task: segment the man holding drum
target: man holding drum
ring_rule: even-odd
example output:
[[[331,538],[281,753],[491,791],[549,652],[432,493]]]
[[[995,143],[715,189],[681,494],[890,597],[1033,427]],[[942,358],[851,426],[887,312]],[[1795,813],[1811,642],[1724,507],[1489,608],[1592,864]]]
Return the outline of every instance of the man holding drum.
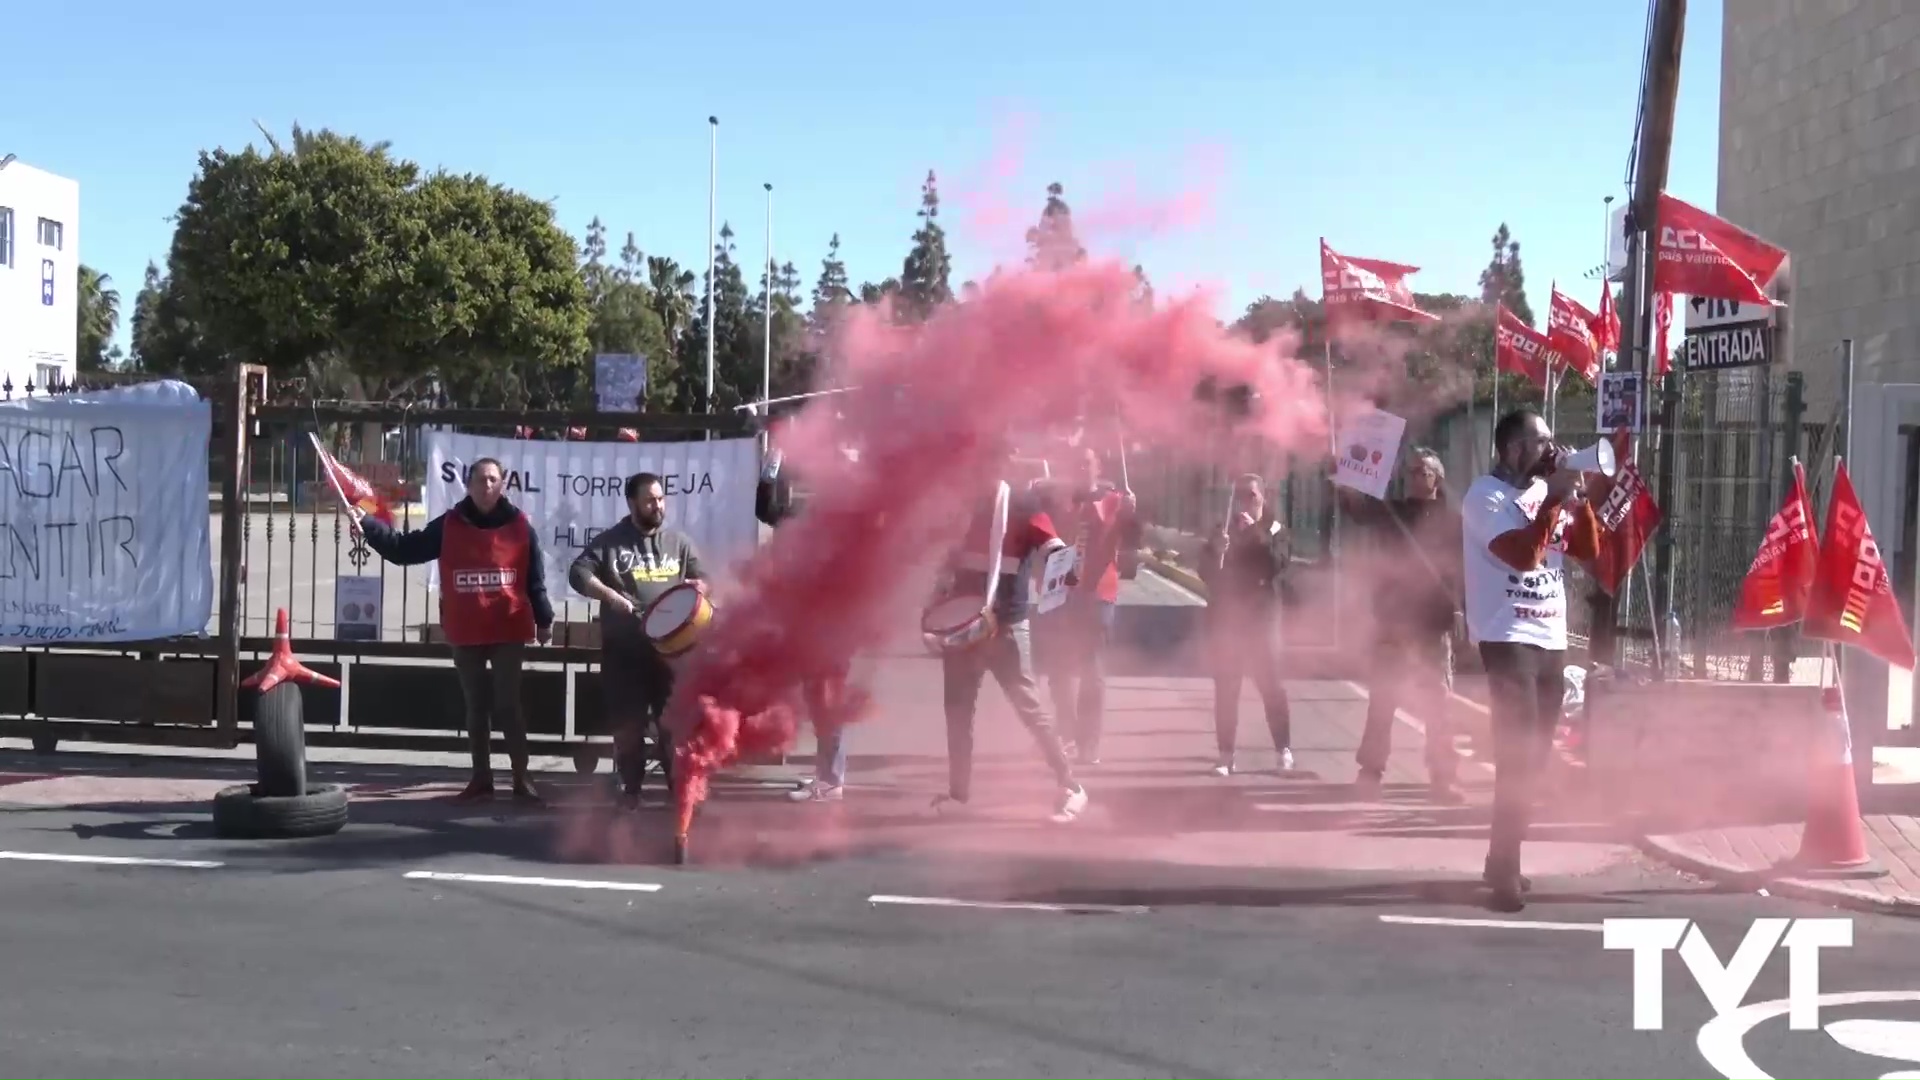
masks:
[[[623,805],[637,808],[646,764],[645,738],[651,727],[663,778],[670,778],[672,746],[659,720],[673,689],[673,669],[642,626],[641,617],[647,606],[677,586],[690,582],[704,592],[704,575],[696,545],[684,532],[666,527],[666,503],[660,477],[643,471],[628,478],[624,487],[630,515],[592,539],[570,567],[569,582],[576,591],[601,603],[601,679],[603,708],[614,737],[616,770],[621,781]]]
[[[1018,716],[1031,733],[1058,782],[1059,792],[1052,820],[1065,825],[1084,813],[1088,800],[1040,698],[1034,671],[1028,614],[1032,580],[1052,553],[1065,548],[1049,517],[1030,491],[1014,499],[1003,482],[993,505],[977,510],[963,542],[949,559],[946,569],[947,586],[923,617],[923,634],[941,652],[950,777],[948,792],[934,801],[934,809],[944,813],[963,809],[970,801],[975,709],[984,677],[991,673]]]

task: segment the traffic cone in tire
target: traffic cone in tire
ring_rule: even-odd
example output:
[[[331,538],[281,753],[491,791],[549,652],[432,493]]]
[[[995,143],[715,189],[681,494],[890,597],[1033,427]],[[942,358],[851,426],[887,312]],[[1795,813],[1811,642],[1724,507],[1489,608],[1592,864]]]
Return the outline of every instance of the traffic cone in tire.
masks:
[[[1823,737],[1818,739],[1809,780],[1808,808],[1800,849],[1790,864],[1792,874],[1813,877],[1842,878],[1876,878],[1888,874],[1868,853],[1856,787],[1850,730],[1842,688],[1835,686],[1823,688],[1822,705],[1828,721]]]
[[[330,689],[340,689],[339,681],[314,672],[303,665],[292,654],[290,639],[290,618],[285,608],[276,610],[276,640],[268,661],[264,666],[242,682],[242,687],[256,689],[263,695],[285,680]]]

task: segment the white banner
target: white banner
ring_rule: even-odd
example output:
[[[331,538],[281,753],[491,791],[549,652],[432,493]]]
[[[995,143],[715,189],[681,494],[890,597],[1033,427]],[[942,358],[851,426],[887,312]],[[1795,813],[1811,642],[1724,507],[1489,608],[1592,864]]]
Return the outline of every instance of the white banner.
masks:
[[[429,516],[443,514],[464,497],[469,463],[489,457],[503,464],[506,497],[529,516],[547,559],[547,587],[556,602],[578,596],[564,584],[571,564],[588,541],[629,514],[623,487],[627,476],[644,471],[660,474],[666,497],[667,525],[685,531],[696,544],[709,576],[727,576],[733,563],[753,553],[760,535],[753,508],[760,467],[757,439],[652,443],[535,441],[431,431],[426,436],[429,473],[423,492]]]
[[[1337,443],[1339,450],[1333,482],[1377,499],[1384,498],[1396,466],[1406,426],[1405,418],[1380,410],[1373,410],[1348,417],[1339,429]]]
[[[208,470],[212,407],[183,383],[162,382],[97,393],[63,395],[0,403],[0,645],[135,641],[206,633],[213,609]]]

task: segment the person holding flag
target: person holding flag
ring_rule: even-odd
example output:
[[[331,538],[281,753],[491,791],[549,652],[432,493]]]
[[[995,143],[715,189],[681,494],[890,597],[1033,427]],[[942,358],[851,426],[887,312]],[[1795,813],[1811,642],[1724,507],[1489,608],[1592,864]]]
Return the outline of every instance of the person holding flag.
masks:
[[[550,644],[554,615],[545,584],[544,563],[536,532],[526,514],[503,496],[504,470],[497,460],[482,457],[468,468],[465,498],[417,532],[398,532],[391,524],[352,505],[349,511],[370,548],[391,564],[402,566],[438,562],[441,626],[451,649],[465,705],[472,760],[473,777],[458,797],[463,801],[491,800],[495,792],[491,763],[491,730],[496,724],[504,734],[512,772],[514,801],[539,806],[543,801],[530,775],[526,727],[521,708],[521,681],[525,647],[531,641]]]
[[[1074,580],[1051,629],[1056,652],[1048,674],[1049,692],[1070,754],[1083,766],[1099,764],[1104,706],[1104,657],[1113,631],[1120,584],[1119,557],[1121,549],[1138,546],[1140,535],[1136,496],[1102,480],[1102,456],[1094,447],[1084,446],[1077,450],[1077,472],[1071,488],[1060,492],[1060,511],[1053,519],[1064,526],[1062,539],[1076,548]]]

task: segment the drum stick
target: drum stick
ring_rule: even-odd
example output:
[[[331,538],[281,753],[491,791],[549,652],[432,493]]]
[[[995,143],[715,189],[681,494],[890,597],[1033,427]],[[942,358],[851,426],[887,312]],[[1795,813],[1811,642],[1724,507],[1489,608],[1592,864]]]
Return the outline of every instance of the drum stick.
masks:
[[[991,610],[995,601],[1000,580],[999,565],[1003,556],[1004,540],[1008,526],[1010,489],[1006,481],[1000,481],[997,486],[989,540],[986,600],[982,610]]]

